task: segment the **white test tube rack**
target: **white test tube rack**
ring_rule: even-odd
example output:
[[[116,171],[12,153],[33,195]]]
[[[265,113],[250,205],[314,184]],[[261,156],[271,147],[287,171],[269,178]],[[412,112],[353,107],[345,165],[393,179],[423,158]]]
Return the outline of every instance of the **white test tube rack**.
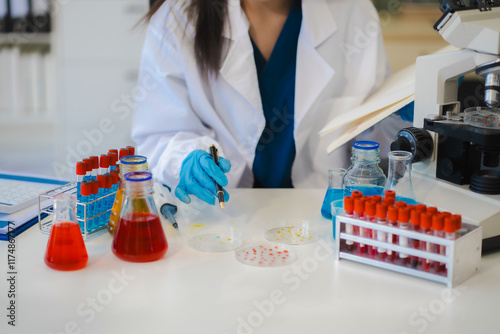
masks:
[[[54,214],[53,209],[53,204],[43,208],[42,203],[48,200],[53,202],[54,196],[63,193],[74,194],[76,197],[77,187],[77,182],[72,182],[40,195],[39,196],[38,224],[41,232],[46,234],[50,234]],[[115,191],[87,203],[83,203],[79,201],[76,202],[76,212],[81,211],[84,215],[81,217],[76,217],[80,227],[84,241],[87,237],[95,235],[107,229],[107,222],[91,227],[90,221],[95,219],[106,213],[111,211],[112,207],[100,213],[91,217],[89,212],[90,205],[94,204],[99,201],[111,196],[112,196],[114,203],[114,198],[117,192]]]
[[[482,227],[463,223],[461,232],[457,238],[453,240],[426,234],[410,230],[407,230],[357,219],[341,214],[336,217],[336,237],[335,242],[336,260],[345,259],[405,274],[445,284],[449,289],[460,284],[476,273],[479,269],[481,257]],[[356,243],[379,247],[396,252],[396,259],[399,252],[413,256],[446,264],[446,274],[439,274],[423,270],[419,267],[414,268],[372,258],[368,254],[360,255],[355,252],[349,252],[346,247],[345,241],[353,241],[356,250]],[[355,226],[376,231],[381,231],[386,233],[409,238],[445,247],[446,251],[444,255],[429,252],[409,247],[403,247],[399,245],[346,233],[346,225],[352,225],[355,231]]]

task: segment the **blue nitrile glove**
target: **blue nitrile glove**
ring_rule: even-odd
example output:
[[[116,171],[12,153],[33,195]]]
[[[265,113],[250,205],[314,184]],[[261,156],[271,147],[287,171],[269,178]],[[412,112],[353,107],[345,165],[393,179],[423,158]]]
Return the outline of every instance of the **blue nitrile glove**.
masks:
[[[184,160],[181,167],[180,180],[175,190],[175,194],[182,202],[191,203],[190,193],[211,205],[215,205],[216,193],[216,187],[214,181],[223,187],[227,186],[228,180],[225,174],[231,170],[231,164],[229,160],[219,157],[219,167],[215,163],[212,157],[206,152],[202,150],[195,150],[188,155]],[[229,199],[229,195],[224,189],[224,199],[227,203]]]

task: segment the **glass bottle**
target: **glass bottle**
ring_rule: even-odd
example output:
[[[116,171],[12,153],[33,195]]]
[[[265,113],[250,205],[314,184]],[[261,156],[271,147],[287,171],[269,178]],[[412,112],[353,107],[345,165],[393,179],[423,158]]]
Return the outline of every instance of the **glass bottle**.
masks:
[[[157,260],[163,257],[169,247],[159,218],[157,209],[154,203],[152,174],[148,172],[131,172],[124,175],[125,185],[124,198],[119,221],[114,237],[112,245],[112,250],[115,255],[123,260],[133,262],[148,262]]]
[[[329,169],[329,184],[324,199],[321,209],[321,213],[323,217],[328,219],[332,219],[332,210],[331,203],[334,201],[343,199],[343,189],[342,185],[344,176],[346,172],[346,169],[341,168]]]
[[[119,172],[119,184],[112,208],[107,228],[110,233],[114,235],[119,221],[120,213],[122,206],[124,186],[124,180],[123,182],[124,175],[130,172],[139,171],[148,171],[148,166],[146,157],[142,156],[134,155],[128,155],[120,158]]]
[[[344,178],[343,183],[344,196],[350,196],[354,190],[361,191],[363,195],[368,196],[379,195],[383,195],[383,188],[386,182],[386,178],[382,170],[378,164],[380,161],[380,154],[379,145],[377,142],[369,141],[358,141],[353,144],[351,160],[352,164],[348,169]]]
[[[54,217],[44,259],[47,266],[57,270],[69,271],[82,269],[86,266],[88,259],[88,255],[85,246],[80,228],[75,215],[76,197],[70,194],[63,193],[54,196]]]
[[[417,204],[413,190],[411,175],[411,161],[413,156],[412,153],[405,151],[392,151],[388,153],[389,160],[388,175],[384,190],[393,190],[396,194],[396,201],[403,201],[411,205]]]

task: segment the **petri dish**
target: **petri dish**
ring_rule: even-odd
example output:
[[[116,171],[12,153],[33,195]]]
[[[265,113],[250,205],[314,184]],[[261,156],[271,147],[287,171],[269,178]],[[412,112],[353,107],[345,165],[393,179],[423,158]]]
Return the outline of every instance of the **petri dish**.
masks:
[[[303,222],[290,226],[278,227],[265,231],[265,239],[272,242],[276,242],[291,245],[295,245],[306,244],[318,240],[318,235],[317,231],[313,231],[308,222]]]
[[[235,227],[229,226],[221,227],[219,226],[207,228],[202,224],[204,226],[198,225],[198,233],[195,233],[188,241],[188,245],[193,249],[204,252],[223,252],[232,251],[242,246],[240,231]]]
[[[492,129],[500,129],[500,108],[475,107],[471,107],[464,110],[464,123],[476,127]]]
[[[257,245],[243,248],[235,252],[235,256],[236,260],[244,264],[260,267],[277,267],[287,265],[297,260],[297,255],[285,245],[273,245],[259,244]]]

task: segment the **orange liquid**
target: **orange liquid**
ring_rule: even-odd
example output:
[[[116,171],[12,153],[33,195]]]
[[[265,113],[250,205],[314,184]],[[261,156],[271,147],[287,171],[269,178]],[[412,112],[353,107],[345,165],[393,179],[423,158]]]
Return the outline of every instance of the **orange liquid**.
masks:
[[[122,260],[133,262],[148,262],[157,260],[163,257],[168,248],[168,244],[158,216],[148,213],[129,213],[120,219],[113,241],[112,248],[113,253]]]
[[[45,263],[51,268],[58,270],[67,271],[78,270],[84,268],[86,265],[88,260],[88,256],[80,229],[78,224],[73,222],[58,222],[53,225],[51,231],[45,256]]]
[[[122,188],[118,188],[114,201],[111,212],[109,220],[107,227],[108,231],[113,235],[115,234],[118,222],[119,222],[119,218],[122,204],[123,200],[123,193],[124,189]]]

